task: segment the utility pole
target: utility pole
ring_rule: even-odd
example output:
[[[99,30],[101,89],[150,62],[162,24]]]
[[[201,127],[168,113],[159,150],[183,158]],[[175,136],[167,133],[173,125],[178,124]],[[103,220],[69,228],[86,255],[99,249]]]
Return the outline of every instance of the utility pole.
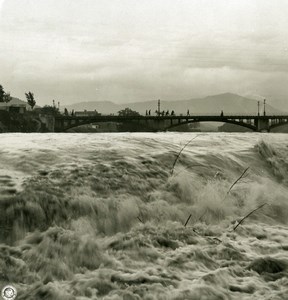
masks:
[[[260,101],[258,101],[258,117],[260,114]]]
[[[158,99],[158,116],[160,116],[160,99]]]
[[[265,108],[266,104],[266,99],[264,99],[264,110],[263,115],[266,116],[266,106]]]

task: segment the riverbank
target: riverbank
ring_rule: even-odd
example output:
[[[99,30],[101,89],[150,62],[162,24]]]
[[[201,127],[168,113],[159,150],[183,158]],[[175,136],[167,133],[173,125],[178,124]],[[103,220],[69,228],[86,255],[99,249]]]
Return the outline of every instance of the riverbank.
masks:
[[[39,117],[38,113],[32,112],[26,112],[25,114],[13,113],[5,111],[0,111],[0,133],[17,132],[47,132],[46,126],[41,121]]]

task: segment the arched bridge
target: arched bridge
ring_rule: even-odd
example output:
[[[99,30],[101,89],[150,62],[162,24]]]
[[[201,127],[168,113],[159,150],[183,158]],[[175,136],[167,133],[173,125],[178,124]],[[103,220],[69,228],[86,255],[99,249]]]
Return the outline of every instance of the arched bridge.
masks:
[[[140,115],[136,116],[116,116],[112,115],[78,116],[68,116],[60,115],[54,117],[53,125],[49,126],[51,131],[60,132],[64,132],[68,129],[82,125],[93,123],[113,122],[120,123],[135,123],[153,131],[164,131],[177,126],[190,123],[201,122],[220,122],[229,123],[245,127],[250,129],[253,131],[270,131],[271,129],[288,123],[288,115],[273,115],[268,116],[248,115],[227,115],[222,116],[210,115],[197,115],[185,116],[181,115],[157,116],[144,116]]]

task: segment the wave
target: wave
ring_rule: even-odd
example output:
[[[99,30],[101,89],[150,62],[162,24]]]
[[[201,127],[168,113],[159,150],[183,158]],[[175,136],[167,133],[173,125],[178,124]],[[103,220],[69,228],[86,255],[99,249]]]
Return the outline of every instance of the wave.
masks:
[[[15,188],[15,193],[4,193],[0,196],[1,264],[1,282],[12,283],[18,288],[18,299],[210,299],[248,299],[252,296],[264,299],[285,299],[287,276],[287,239],[288,201],[286,180],[288,141],[283,135],[237,134],[201,134],[183,150],[176,163],[172,174],[171,169],[179,152],[192,136],[185,134],[167,133],[163,134],[107,134],[93,135],[77,134],[61,135],[17,135],[26,139],[26,146],[13,147],[10,135],[5,136],[6,145],[0,154],[2,167],[0,182],[3,189],[9,181]],[[21,174],[23,185],[15,185],[11,174]],[[262,204],[266,204],[243,221],[244,217]],[[46,149],[38,145],[45,141]],[[27,161],[24,169],[20,161]],[[267,282],[274,282],[267,289]],[[6,178],[8,170],[10,179]]]

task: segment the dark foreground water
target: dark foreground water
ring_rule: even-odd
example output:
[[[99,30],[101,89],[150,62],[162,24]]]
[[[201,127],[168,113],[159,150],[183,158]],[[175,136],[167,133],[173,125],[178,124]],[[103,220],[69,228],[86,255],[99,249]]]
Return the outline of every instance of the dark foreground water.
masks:
[[[127,134],[1,134],[0,140],[0,288],[10,283],[18,289],[18,299],[78,300],[93,299],[150,299],[200,299],[205,300],[246,299],[288,300],[288,135],[274,134],[200,134],[182,152],[172,172],[173,162],[181,149],[196,133]],[[267,203],[248,217],[234,230],[243,217],[263,203]],[[228,192],[232,185],[248,166],[247,172]]]

